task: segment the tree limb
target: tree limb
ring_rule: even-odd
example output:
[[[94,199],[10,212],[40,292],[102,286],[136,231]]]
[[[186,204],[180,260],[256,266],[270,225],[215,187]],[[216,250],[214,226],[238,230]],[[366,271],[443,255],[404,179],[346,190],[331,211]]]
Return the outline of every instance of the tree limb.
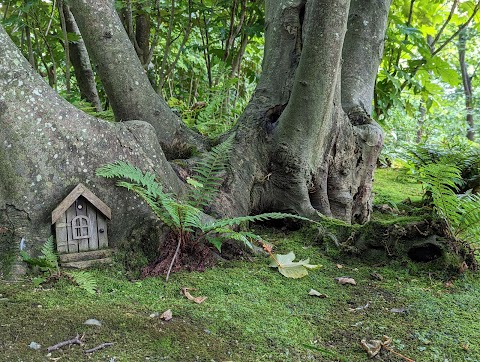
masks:
[[[455,33],[451,36],[436,50],[432,53],[432,57],[439,53],[444,47],[448,44],[456,37],[457,37],[460,32],[469,25],[473,18],[480,9],[480,1],[478,1],[471,15],[465,23],[460,26],[459,27]]]
[[[452,6],[448,17],[444,23],[441,28],[438,32],[430,46],[432,50],[437,41],[438,41],[444,30],[452,18],[455,11],[456,7],[458,3],[458,0],[454,0],[454,2]]]

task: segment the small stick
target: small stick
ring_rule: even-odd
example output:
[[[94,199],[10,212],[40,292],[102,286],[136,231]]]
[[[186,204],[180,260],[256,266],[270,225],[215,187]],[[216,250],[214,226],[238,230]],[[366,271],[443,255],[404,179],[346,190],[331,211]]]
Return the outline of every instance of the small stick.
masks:
[[[107,347],[114,345],[114,343],[108,342],[107,343],[103,343],[91,349],[84,351],[85,354],[92,353]]]
[[[415,360],[409,358],[403,355],[398,352],[397,352],[391,348],[385,345],[382,345],[382,347],[386,349],[388,351],[404,359],[405,361],[410,362],[415,362]]]
[[[75,344],[82,345],[83,343],[82,341],[83,335],[81,339],[77,333],[76,337],[69,340],[65,340],[47,348],[48,353],[49,352],[57,350],[65,346]]]
[[[170,264],[166,275],[166,281],[167,283],[174,263],[178,255],[182,241],[182,237],[180,235],[179,240],[176,249]]]

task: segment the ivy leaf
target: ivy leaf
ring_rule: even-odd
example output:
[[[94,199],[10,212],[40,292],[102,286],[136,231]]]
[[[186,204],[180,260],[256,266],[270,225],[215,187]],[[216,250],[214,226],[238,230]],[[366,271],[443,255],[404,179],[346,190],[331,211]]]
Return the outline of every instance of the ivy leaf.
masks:
[[[315,269],[320,267],[320,265],[315,265],[309,264],[309,259],[303,260],[296,262],[292,261],[295,259],[295,253],[291,252],[285,255],[279,254],[272,255],[274,259],[269,266],[278,268],[279,272],[286,277],[291,278],[301,278],[308,275],[308,269]]]

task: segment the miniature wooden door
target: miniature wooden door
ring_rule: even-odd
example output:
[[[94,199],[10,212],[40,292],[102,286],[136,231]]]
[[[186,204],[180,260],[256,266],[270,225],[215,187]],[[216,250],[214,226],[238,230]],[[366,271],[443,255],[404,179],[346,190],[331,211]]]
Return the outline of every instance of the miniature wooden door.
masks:
[[[68,209],[64,212],[56,223],[56,231],[57,249],[60,254],[65,253],[75,253],[93,250],[103,249],[108,247],[107,229],[106,217],[82,196],[79,196]]]

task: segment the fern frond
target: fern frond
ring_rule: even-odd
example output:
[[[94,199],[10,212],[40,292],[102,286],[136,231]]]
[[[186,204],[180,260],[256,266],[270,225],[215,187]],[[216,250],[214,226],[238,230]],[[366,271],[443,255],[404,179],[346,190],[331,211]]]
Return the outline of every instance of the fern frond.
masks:
[[[226,219],[222,219],[215,221],[208,226],[208,230],[215,230],[216,228],[220,228],[239,225],[245,222],[252,222],[270,220],[279,219],[292,218],[305,221],[313,222],[313,220],[300,216],[292,214],[284,213],[275,212],[271,213],[265,213],[256,215],[244,216]]]
[[[58,269],[59,265],[58,264],[58,256],[56,252],[54,243],[53,238],[53,236],[50,236],[46,241],[42,247],[41,250],[42,255],[46,262],[54,269]]]
[[[472,194],[460,198],[459,203],[461,215],[456,226],[456,232],[461,236],[467,239],[471,242],[475,244],[480,244],[480,194]]]
[[[65,274],[75,283],[82,289],[86,291],[91,294],[96,294],[97,285],[97,281],[96,280],[92,274],[85,271],[71,271],[73,272],[63,273]]]
[[[31,266],[35,266],[39,267],[43,271],[52,273],[54,270],[58,272],[59,268],[58,257],[55,251],[55,246],[53,240],[53,236],[50,236],[42,246],[41,251],[41,256],[34,258],[30,257],[24,250],[20,251],[20,255],[22,258],[22,260]]]
[[[174,218],[178,213],[172,209],[171,203],[175,202],[172,198],[171,194],[164,193],[159,189],[154,190],[150,188],[150,191],[142,186],[143,185],[134,184],[124,181],[117,182],[117,186],[124,187],[134,192],[142,198],[160,220],[169,227],[178,227],[178,220]]]
[[[103,177],[110,178],[121,178],[130,180],[134,184],[140,185],[147,190],[149,194],[156,196],[163,193],[162,186],[155,181],[156,176],[152,173],[148,172],[143,173],[140,169],[126,162],[122,161],[117,161],[117,162],[104,165],[96,170],[96,174]]]
[[[197,163],[193,170],[196,175],[193,179],[202,185],[202,187],[193,188],[188,198],[190,204],[195,207],[206,206],[212,201],[219,191],[219,188],[223,181],[222,174],[226,167],[232,150],[234,135],[231,135],[227,140],[213,148],[206,157]]]
[[[436,212],[438,216],[445,220],[451,232],[453,233],[453,229],[459,222],[460,215],[459,200],[455,192],[463,182],[460,169],[456,166],[447,164],[435,163],[430,163],[421,168],[419,180],[423,183],[426,189],[431,192],[432,201]]]
[[[184,227],[191,229],[189,230],[199,229],[203,231],[205,227],[206,223],[204,221],[204,214],[199,209],[187,204],[188,205],[182,205],[183,223]]]

